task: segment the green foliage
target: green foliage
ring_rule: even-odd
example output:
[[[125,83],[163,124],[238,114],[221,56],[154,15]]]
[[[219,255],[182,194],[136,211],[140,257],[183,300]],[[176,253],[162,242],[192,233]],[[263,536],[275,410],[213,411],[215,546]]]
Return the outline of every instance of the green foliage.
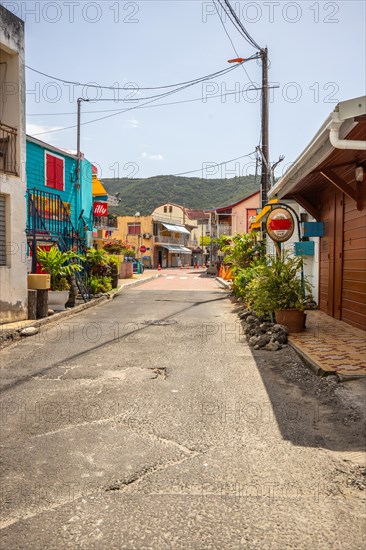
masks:
[[[251,281],[247,284],[246,291],[246,297],[248,305],[253,308],[256,312],[261,314],[286,309],[295,308],[303,311],[306,301],[305,296],[306,292],[310,292],[311,286],[307,280],[301,277],[303,265],[303,259],[300,257],[290,257],[288,253],[284,253],[281,257],[274,258],[269,265],[262,265],[258,267]]]
[[[56,246],[52,246],[49,251],[43,249],[38,247],[37,250],[37,259],[43,271],[50,274],[51,278],[51,290],[68,290],[70,287],[66,278],[72,275],[73,273],[82,271],[83,267],[75,261],[84,261],[84,257],[70,250],[65,252],[60,251]]]
[[[249,298],[248,293],[249,283],[256,277],[258,272],[260,268],[263,264],[263,262],[257,261],[250,266],[246,268],[236,268],[234,278],[232,284],[232,290],[235,295],[241,298],[245,303],[249,303]]]
[[[224,236],[220,238],[222,239],[221,249],[225,254],[225,263],[232,263],[234,270],[234,274],[238,270],[250,267],[258,263],[265,263],[265,248],[264,243],[257,240],[257,236],[253,233],[248,233],[250,234],[236,235],[232,238],[231,242],[227,242],[228,238]]]
[[[91,248],[87,250],[86,259],[88,263],[92,268],[101,266],[109,264],[108,263],[108,255],[106,251],[102,249],[99,249]]]
[[[101,276],[93,275],[95,276],[91,276],[89,282],[89,286],[90,290],[93,295],[100,293],[104,293],[109,292],[112,288],[112,278],[108,276],[103,275]]]
[[[211,240],[210,236],[201,236],[200,239],[200,246],[206,246],[206,247],[210,246]]]
[[[116,266],[115,267],[119,268],[120,264],[120,260],[118,257],[118,256],[113,255],[109,255],[108,258],[108,263],[110,267]]]
[[[111,268],[109,262],[109,255],[105,250],[101,249],[96,249],[92,248],[87,250],[86,259],[89,266],[91,275],[94,276],[110,276]]]
[[[148,215],[158,206],[168,201],[192,208],[198,209],[229,205],[257,191],[258,187],[254,175],[224,179],[209,179],[169,176],[158,176],[144,179],[140,178],[103,179],[102,181],[108,193],[114,195],[119,191],[121,200],[120,205],[109,209],[119,215],[133,215],[138,210],[143,215]]]

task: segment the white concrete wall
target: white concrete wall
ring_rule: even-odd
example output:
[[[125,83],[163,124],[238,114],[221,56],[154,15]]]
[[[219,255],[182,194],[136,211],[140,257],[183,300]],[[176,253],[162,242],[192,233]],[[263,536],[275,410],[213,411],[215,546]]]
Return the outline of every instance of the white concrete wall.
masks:
[[[17,146],[17,176],[0,171],[0,193],[6,197],[6,236],[7,266],[0,266],[0,323],[19,321],[27,318],[27,275],[25,226],[26,228],[26,203],[25,199],[26,185],[25,163],[26,157],[25,108],[24,25],[22,21],[0,6],[0,53],[3,52],[2,57],[8,64],[4,85],[5,85],[1,106],[3,114],[2,121],[18,129]]]
[[[304,274],[308,279],[313,288],[312,295],[317,304],[319,299],[319,246],[320,238],[309,238],[315,242],[315,251],[314,256],[304,256]],[[292,253],[294,252],[294,243],[299,241],[299,235],[298,235],[297,226],[292,236],[287,242],[281,244],[281,250],[287,250]],[[280,201],[291,206],[296,211],[298,216],[306,211],[295,202],[286,200],[287,201]],[[276,254],[275,246],[272,240],[267,236],[267,254],[272,255]],[[315,221],[308,213],[308,222]]]

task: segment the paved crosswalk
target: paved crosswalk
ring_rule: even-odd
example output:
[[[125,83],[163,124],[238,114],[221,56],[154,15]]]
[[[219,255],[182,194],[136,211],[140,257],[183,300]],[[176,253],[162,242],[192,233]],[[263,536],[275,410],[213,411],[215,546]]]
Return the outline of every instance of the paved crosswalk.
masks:
[[[171,280],[175,279],[186,280],[189,278],[185,276],[165,276],[166,280]],[[200,279],[200,277],[198,276],[193,276],[193,279]]]

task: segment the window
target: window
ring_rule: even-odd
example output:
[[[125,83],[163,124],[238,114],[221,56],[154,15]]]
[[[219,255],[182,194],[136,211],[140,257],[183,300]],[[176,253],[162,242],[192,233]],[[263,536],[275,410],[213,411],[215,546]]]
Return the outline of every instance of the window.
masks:
[[[169,213],[172,213],[172,206],[169,206]]]
[[[6,202],[5,195],[0,195],[0,266],[6,266],[6,210]]]
[[[164,213],[167,213],[167,206],[164,206]]]
[[[141,232],[141,224],[139,223],[135,223],[131,224],[128,224],[128,234],[131,235],[139,235]]]
[[[64,190],[65,186],[64,169],[64,158],[45,152],[45,185],[54,189],[60,190]]]

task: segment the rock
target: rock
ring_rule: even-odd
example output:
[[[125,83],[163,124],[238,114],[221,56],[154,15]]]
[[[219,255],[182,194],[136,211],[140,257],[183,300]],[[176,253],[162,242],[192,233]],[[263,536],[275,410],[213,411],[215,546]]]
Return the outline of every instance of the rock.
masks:
[[[257,345],[259,338],[258,336],[252,336],[249,340],[249,345],[253,346],[253,348],[256,344]]]
[[[249,310],[245,310],[240,314],[240,317],[242,320],[246,320],[248,316],[254,315],[253,314],[253,312]]]
[[[264,348],[265,350],[270,351],[277,351],[281,349],[282,349],[282,345],[275,341],[270,341]]]
[[[288,330],[286,326],[278,324],[274,324],[276,325],[273,325],[272,330],[274,333],[277,332],[283,332],[287,334],[288,334]]]
[[[287,344],[288,340],[288,336],[286,333],[280,332],[278,332],[274,334],[272,340],[277,342],[282,345]]]
[[[260,324],[260,329],[263,331],[261,332],[266,332],[273,327],[273,323],[268,322],[264,322]]]
[[[255,345],[254,348],[254,350],[259,350],[260,349],[259,345]]]
[[[257,345],[261,348],[265,346],[270,343],[271,339],[271,336],[266,334],[262,334],[264,335],[259,336],[257,343]]]
[[[52,309],[48,309],[48,316],[50,316],[54,315],[55,311]]]
[[[266,322],[270,322],[270,318],[266,315],[260,315],[262,316],[258,316],[258,319],[261,323]],[[272,324],[273,326],[273,323]]]
[[[258,319],[254,315],[250,315],[246,318],[246,322],[249,324],[254,324],[258,323]]]
[[[21,336],[26,336],[24,337],[32,336],[38,333],[39,332],[39,328],[37,327],[27,327],[23,329],[22,329],[20,333]]]

